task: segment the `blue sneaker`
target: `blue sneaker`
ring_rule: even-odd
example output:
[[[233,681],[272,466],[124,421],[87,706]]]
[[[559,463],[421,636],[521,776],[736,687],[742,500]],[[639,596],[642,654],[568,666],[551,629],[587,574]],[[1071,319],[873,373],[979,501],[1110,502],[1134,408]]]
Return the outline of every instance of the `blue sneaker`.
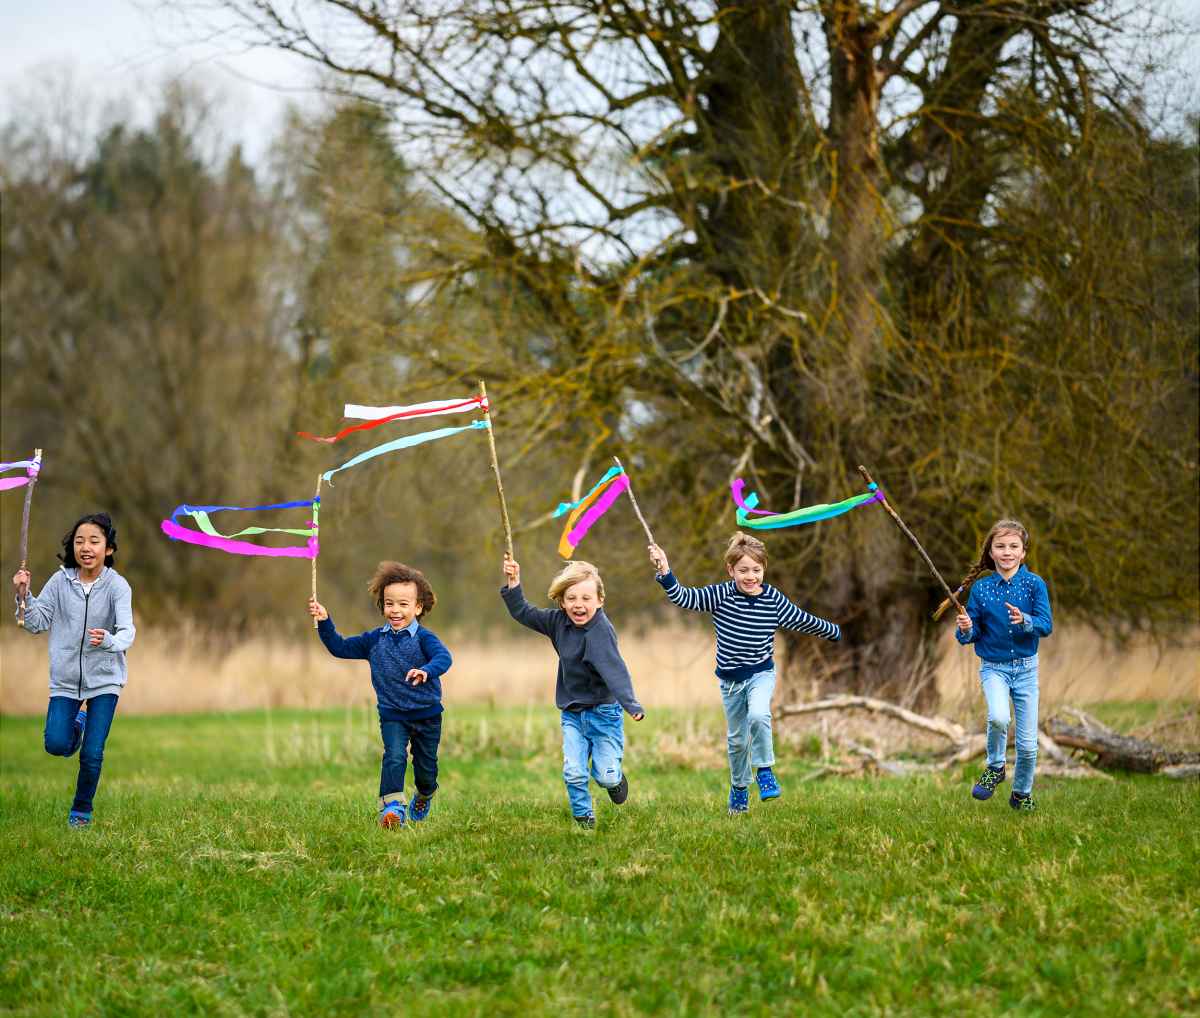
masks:
[[[401,800],[393,800],[385,805],[379,812],[379,817],[378,821],[381,827],[388,829],[404,826],[406,817],[406,804]]]
[[[1011,793],[1009,804],[1015,810],[1021,812],[1034,812],[1036,809],[1036,805],[1032,796],[1030,793],[1019,793],[1015,791]]]
[[[73,828],[84,828],[90,826],[92,821],[92,814],[80,812],[72,809],[69,813],[68,818],[68,825]]]
[[[431,807],[432,795],[427,796],[417,793],[411,801],[409,809],[409,816],[413,822],[417,822],[424,821],[427,817]]]
[[[972,790],[972,795],[976,800],[984,801],[991,798],[997,786],[1006,780],[1006,771],[1004,765],[997,769],[987,766],[982,774],[975,784]]]
[[[761,801],[777,798],[781,796],[781,789],[771,767],[763,767],[756,770],[756,783],[758,784]]]
[[[731,786],[729,797],[729,801],[728,810],[730,815],[748,814],[748,789],[745,787]]]

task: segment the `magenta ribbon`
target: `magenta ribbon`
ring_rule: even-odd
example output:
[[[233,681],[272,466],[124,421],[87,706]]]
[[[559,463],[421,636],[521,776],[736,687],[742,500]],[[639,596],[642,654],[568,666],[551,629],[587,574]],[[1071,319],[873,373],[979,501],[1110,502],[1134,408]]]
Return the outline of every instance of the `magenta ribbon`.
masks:
[[[317,538],[313,537],[308,538],[304,546],[274,547],[261,546],[245,541],[221,537],[215,537],[193,530],[182,527],[170,520],[163,520],[160,527],[168,537],[189,543],[220,550],[235,554],[271,557],[288,557],[314,559],[318,556],[319,546]]]
[[[25,485],[29,483],[32,478],[28,477],[22,477],[0,478],[0,491],[17,488]]]
[[[582,516],[567,537],[568,543],[573,547],[579,543],[593,524],[606,512],[620,495],[630,487],[630,480],[627,474],[621,473]]]

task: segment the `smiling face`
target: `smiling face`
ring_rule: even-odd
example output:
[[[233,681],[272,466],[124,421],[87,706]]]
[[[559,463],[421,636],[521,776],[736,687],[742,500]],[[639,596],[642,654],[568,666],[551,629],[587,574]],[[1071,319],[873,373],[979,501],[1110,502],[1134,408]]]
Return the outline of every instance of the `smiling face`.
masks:
[[[599,594],[596,581],[589,577],[573,584],[564,591],[561,600],[562,608],[573,623],[578,626],[583,626],[589,623],[603,603],[603,597]]]
[[[406,628],[423,612],[419,599],[417,585],[413,582],[397,582],[389,584],[384,588],[382,596],[382,613],[393,630],[397,632]]]
[[[990,553],[999,573],[1007,580],[1011,578],[1024,560],[1026,553],[1024,543],[1020,535],[1010,530],[1002,530],[994,535],[990,548]]]
[[[86,579],[94,578],[103,566],[108,549],[105,531],[94,523],[83,523],[76,528],[73,539],[73,553],[82,577]]]
[[[761,594],[763,590],[762,584],[765,572],[764,565],[748,555],[744,555],[735,562],[727,567],[728,573],[734,581],[739,592],[751,596]]]

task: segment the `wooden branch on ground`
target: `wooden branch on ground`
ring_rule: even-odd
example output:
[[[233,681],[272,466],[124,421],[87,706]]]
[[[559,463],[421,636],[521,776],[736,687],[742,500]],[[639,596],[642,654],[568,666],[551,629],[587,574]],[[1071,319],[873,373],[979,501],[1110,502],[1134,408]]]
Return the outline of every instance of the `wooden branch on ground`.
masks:
[[[1108,770],[1123,770],[1144,773],[1159,773],[1163,768],[1187,765],[1200,765],[1200,752],[1171,750],[1143,739],[1121,735],[1083,712],[1072,708],[1062,708],[1060,712],[1074,719],[1074,724],[1055,714],[1043,723],[1043,729],[1059,744],[1085,750],[1096,755],[1096,766]]]
[[[856,708],[876,713],[882,713],[913,726],[942,736],[957,744],[969,738],[967,732],[958,724],[945,718],[924,716],[908,710],[890,702],[866,696],[839,695],[808,703],[786,705],[778,709],[779,718],[831,710],[842,710]]]

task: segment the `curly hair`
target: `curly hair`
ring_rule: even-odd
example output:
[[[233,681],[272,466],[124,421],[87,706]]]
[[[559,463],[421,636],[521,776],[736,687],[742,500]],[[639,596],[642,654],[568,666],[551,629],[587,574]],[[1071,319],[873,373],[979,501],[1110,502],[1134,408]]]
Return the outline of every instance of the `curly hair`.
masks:
[[[744,556],[748,556],[765,568],[768,560],[766,546],[761,540],[739,531],[734,533],[730,539],[724,557],[726,567],[732,567]]]
[[[83,515],[62,538],[62,552],[57,557],[68,567],[79,567],[74,554],[74,541],[77,530],[81,525],[91,524],[97,527],[104,533],[106,544],[104,566],[112,567],[117,547],[117,531],[110,517],[107,513],[101,511]]]
[[[389,585],[397,583],[411,583],[415,585],[422,618],[431,613],[437,602],[436,596],[428,580],[420,570],[395,561],[380,561],[367,589],[375,601],[379,613],[383,613],[384,592]]]

